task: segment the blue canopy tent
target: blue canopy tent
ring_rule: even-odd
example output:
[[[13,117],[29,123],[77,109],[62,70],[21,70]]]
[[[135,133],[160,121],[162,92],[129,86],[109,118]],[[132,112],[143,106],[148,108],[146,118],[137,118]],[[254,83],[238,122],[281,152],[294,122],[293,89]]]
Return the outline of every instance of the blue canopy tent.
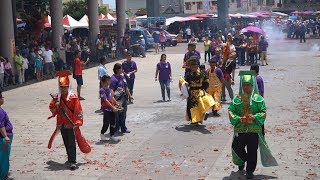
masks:
[[[293,20],[297,20],[299,18],[297,16],[293,15],[288,17],[290,18],[289,19]]]

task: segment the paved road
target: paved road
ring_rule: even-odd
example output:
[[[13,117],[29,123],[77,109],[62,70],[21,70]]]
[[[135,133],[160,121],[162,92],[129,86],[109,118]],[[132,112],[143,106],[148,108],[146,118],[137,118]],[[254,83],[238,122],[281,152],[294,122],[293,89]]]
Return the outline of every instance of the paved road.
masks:
[[[155,66],[161,57],[152,52],[144,59],[134,59],[139,67],[134,94],[135,104],[129,106],[127,121],[128,126],[132,133],[119,137],[122,141],[117,144],[104,143],[99,141],[99,136],[102,123],[102,116],[94,112],[99,108],[97,70],[93,68],[84,71],[84,86],[82,92],[86,100],[82,102],[84,113],[84,125],[81,130],[94,149],[91,154],[85,155],[78,152],[77,160],[79,164],[79,169],[75,171],[69,171],[63,164],[66,160],[66,155],[60,135],[56,138],[53,149],[49,150],[45,147],[54,128],[55,120],[46,120],[49,115],[48,104],[50,100],[49,93],[57,92],[57,83],[56,79],[45,81],[5,92],[5,103],[3,107],[8,113],[10,118],[14,125],[15,136],[12,148],[11,163],[11,174],[16,179],[240,179],[246,178],[236,173],[237,169],[231,162],[231,155],[230,151],[232,136],[232,128],[229,123],[226,109],[228,104],[224,105],[219,118],[210,117],[201,127],[191,127],[185,124],[185,110],[186,102],[180,98],[177,83],[179,76],[183,74],[181,67],[185,44],[179,44],[179,46],[167,49],[168,58],[173,68],[174,83],[171,85],[173,101],[166,103],[156,103],[161,99],[160,86],[154,79]],[[271,44],[269,66],[261,67],[261,74],[265,81],[266,93],[265,97],[268,109],[268,117],[266,123],[266,138],[273,153],[279,163],[279,167],[273,168],[264,168],[259,164],[255,173],[257,179],[315,179],[320,177],[320,140],[319,125],[320,108],[316,105],[320,100],[320,77],[319,72],[320,64],[319,51],[310,51],[317,41],[311,41],[306,44],[301,44],[294,41],[280,40]],[[107,65],[109,72],[112,72],[113,62]],[[233,90],[238,92],[238,83]],[[248,69],[247,66],[240,69]]]

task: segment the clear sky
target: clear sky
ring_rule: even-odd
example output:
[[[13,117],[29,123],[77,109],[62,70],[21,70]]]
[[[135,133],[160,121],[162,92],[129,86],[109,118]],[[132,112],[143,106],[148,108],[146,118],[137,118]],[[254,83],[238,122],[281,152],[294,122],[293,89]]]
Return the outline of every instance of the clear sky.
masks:
[[[116,5],[115,7],[115,0],[103,0],[104,3],[109,4],[111,9],[115,9]]]

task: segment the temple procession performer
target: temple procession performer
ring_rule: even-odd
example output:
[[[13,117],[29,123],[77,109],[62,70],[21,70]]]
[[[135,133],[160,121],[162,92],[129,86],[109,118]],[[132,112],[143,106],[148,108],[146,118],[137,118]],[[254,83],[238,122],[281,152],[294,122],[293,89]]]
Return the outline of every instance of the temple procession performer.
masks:
[[[247,179],[253,179],[253,172],[255,171],[257,162],[257,150],[259,145],[262,165],[265,167],[276,166],[278,165],[275,159],[272,155],[265,140],[261,127],[264,123],[266,118],[266,108],[264,100],[258,93],[255,77],[254,78],[255,72],[253,71],[240,71],[240,86],[239,95],[235,97],[229,106],[229,116],[231,124],[234,126],[234,137],[232,145],[232,159],[234,164],[238,166],[240,172],[243,170],[246,162],[246,173]]]
[[[68,158],[67,164],[69,164],[71,170],[75,170],[77,168],[76,163],[76,146],[75,142],[76,140],[80,150],[84,153],[88,153],[92,150],[90,146],[81,134],[79,127],[83,125],[83,114],[81,105],[78,96],[71,92],[69,76],[72,73],[69,71],[61,71],[57,73],[59,86],[59,93],[55,96],[51,95],[53,99],[51,101],[49,107],[53,115],[47,119],[57,116],[57,121],[56,128],[49,141],[48,146],[49,150],[52,146],[53,140],[60,130],[62,136],[65,147],[67,152]]]
[[[189,61],[190,67],[191,72],[185,76],[185,84],[187,85],[188,89],[187,108],[187,112],[186,119],[188,122],[191,121],[191,124],[195,124],[202,123],[202,121],[207,119],[208,115],[207,111],[215,104],[214,100],[211,95],[207,94],[205,90],[208,88],[209,84],[208,78],[207,78],[206,74],[200,72],[199,69],[199,65],[197,60],[196,57],[192,57]],[[179,83],[183,84],[183,78]]]
[[[213,117],[214,116],[220,116],[218,113],[218,112],[221,108],[221,100],[222,86],[224,78],[223,78],[224,76],[222,70],[218,67],[217,66],[218,61],[217,60],[212,58],[209,62],[210,63],[210,67],[207,69],[207,73],[209,80],[209,88],[207,89],[207,93],[211,95],[214,98],[215,104],[212,108]]]

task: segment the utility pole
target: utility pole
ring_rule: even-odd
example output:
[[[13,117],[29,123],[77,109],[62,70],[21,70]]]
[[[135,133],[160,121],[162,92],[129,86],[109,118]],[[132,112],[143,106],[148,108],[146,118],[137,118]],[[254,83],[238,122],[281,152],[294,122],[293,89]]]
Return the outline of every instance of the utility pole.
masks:
[[[63,13],[62,9],[63,9],[62,1],[60,0],[50,0],[50,8],[51,18],[52,36],[52,43],[53,47],[58,49],[58,50],[62,56],[62,58],[65,62],[66,59],[64,57],[65,55],[63,47],[61,45],[64,32],[63,25]]]
[[[98,4],[97,0],[89,0],[87,1],[88,9],[89,27],[89,42],[90,52],[94,55],[96,55],[96,48],[95,43],[97,36],[100,32],[99,25],[99,17]]]
[[[0,38],[0,56],[7,57],[12,65],[14,65],[15,64],[13,59],[14,55],[15,48],[14,29],[13,17],[12,6],[12,0],[0,0],[0,7],[2,7],[0,13],[0,24],[2,25],[0,29],[1,29]],[[12,67],[13,73],[15,73],[16,69]],[[15,18],[14,21],[16,21]]]
[[[226,33],[227,24],[229,13],[229,0],[219,0],[217,1],[218,9],[218,29],[220,30],[224,33]]]
[[[126,27],[126,0],[116,0],[116,6],[117,24],[117,40],[118,46],[122,45],[122,42],[124,34]]]

